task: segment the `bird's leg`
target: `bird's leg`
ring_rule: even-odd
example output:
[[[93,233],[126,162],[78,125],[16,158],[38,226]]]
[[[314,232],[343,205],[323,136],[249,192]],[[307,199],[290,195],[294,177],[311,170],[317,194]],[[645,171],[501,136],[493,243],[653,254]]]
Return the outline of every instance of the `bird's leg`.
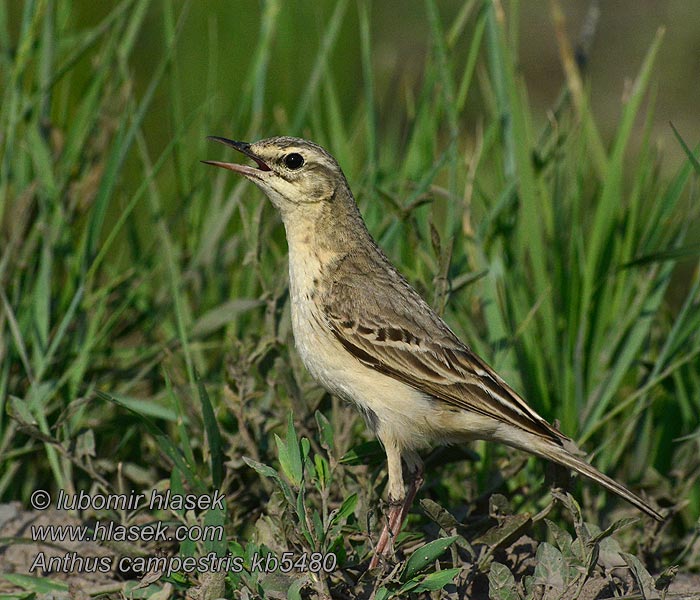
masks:
[[[371,569],[377,566],[381,557],[390,555],[393,551],[393,539],[399,532],[407,516],[416,494],[423,482],[423,469],[421,460],[414,451],[407,452],[405,458],[407,469],[408,490],[404,489],[404,484],[401,460],[401,453],[396,444],[390,443],[384,443],[387,455],[388,475],[388,490],[389,508],[385,524],[382,530],[369,567]]]
[[[404,461],[406,465],[408,486],[401,508],[399,519],[395,526],[390,525],[391,531],[398,534],[404,522],[407,517],[416,495],[422,485],[424,480],[423,473],[423,464],[417,453],[411,451],[404,454]]]
[[[385,523],[380,534],[369,568],[373,569],[378,565],[380,557],[389,555],[393,549],[392,539],[396,532],[395,527],[400,518],[405,497],[401,458],[401,452],[396,442],[392,439],[382,439],[387,457],[388,486],[388,494],[389,508]]]
[[[387,516],[387,521],[384,525],[382,530],[373,556],[368,569],[373,569],[378,566],[381,557],[389,556],[393,550],[393,540],[395,524],[400,515],[403,504],[402,501],[395,502],[390,500],[389,509]]]

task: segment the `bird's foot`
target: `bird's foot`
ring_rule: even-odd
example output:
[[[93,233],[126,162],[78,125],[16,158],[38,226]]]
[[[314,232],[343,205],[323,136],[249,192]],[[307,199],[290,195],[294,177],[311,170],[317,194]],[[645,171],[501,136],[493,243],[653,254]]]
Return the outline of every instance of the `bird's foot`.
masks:
[[[410,478],[407,492],[403,499],[389,499],[389,509],[387,515],[387,520],[380,535],[374,554],[368,568],[372,569],[377,567],[382,557],[387,557],[393,555],[393,540],[399,533],[413,503],[416,494],[424,481],[422,469],[418,469]]]
[[[404,511],[405,499],[395,500],[390,499],[388,512],[386,516],[386,521],[382,530],[373,556],[369,566],[371,570],[378,566],[381,558],[388,557],[393,554],[393,540],[400,530],[403,521],[401,517]]]

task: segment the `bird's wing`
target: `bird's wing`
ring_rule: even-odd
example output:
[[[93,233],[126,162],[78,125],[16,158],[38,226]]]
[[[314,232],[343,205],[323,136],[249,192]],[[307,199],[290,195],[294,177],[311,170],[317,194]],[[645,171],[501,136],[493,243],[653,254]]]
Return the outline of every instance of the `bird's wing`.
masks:
[[[569,440],[541,417],[481,359],[462,343],[443,321],[391,265],[383,261],[381,265],[357,265],[361,273],[348,264],[342,266],[346,275],[337,272],[332,287],[322,300],[325,316],[334,335],[346,350],[365,365],[405,383],[453,407],[481,414],[562,444]]]

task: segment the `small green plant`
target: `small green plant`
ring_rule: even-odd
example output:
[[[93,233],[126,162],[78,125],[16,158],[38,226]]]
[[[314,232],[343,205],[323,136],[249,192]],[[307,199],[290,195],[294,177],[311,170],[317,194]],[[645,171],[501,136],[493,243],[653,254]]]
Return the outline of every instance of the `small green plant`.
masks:
[[[288,556],[291,566],[286,572],[294,570],[297,574],[295,579],[302,577],[324,594],[329,594],[328,576],[331,572],[343,566],[346,555],[343,530],[349,519],[355,521],[354,514],[357,503],[357,494],[351,494],[336,509],[329,506],[329,489],[334,483],[336,473],[328,454],[334,446],[332,428],[326,418],[320,413],[316,412],[319,434],[324,452],[312,452],[309,440],[304,437],[298,439],[294,427],[293,416],[290,411],[284,440],[275,434],[279,470],[249,458],[244,458],[245,462],[262,476],[273,479],[282,498],[281,513],[276,521],[267,521],[266,526],[276,529],[269,533],[275,540],[287,540],[286,548],[275,547],[277,555]],[[314,496],[315,502],[310,505],[310,495]],[[295,580],[292,574],[290,584]]]
[[[615,567],[629,567],[636,585],[644,598],[656,597],[659,590],[663,592],[672,581],[675,568],[668,569],[655,581],[636,556],[623,552],[619,544],[612,536],[635,520],[621,518],[603,531],[596,525],[583,521],[579,505],[570,494],[555,493],[555,497],[562,503],[573,519],[574,536],[552,521],[545,520],[550,535],[555,544],[544,541],[540,542],[536,552],[534,573],[526,576],[518,583],[508,567],[496,561],[492,562],[488,573],[489,587],[489,597],[495,600],[531,600],[535,598],[545,598],[549,600],[576,600],[581,596],[587,583],[592,582],[595,578],[602,579],[609,588],[618,590],[630,585],[612,574]]]

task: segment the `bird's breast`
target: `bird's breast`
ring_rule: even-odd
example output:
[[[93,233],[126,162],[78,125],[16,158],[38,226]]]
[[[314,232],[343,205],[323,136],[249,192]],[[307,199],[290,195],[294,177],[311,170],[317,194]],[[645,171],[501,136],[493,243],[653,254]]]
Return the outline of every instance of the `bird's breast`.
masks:
[[[317,254],[310,251],[290,252],[289,272],[290,288],[290,301],[293,332],[297,349],[306,367],[315,378],[331,391],[335,392],[331,373],[336,367],[338,345],[324,319],[320,298],[324,284],[324,263]]]
[[[348,352],[335,337],[327,321],[320,301],[324,291],[329,285],[324,261],[311,252],[302,254],[290,252],[290,297],[292,325],[297,351],[310,374],[328,391],[359,406],[369,426],[381,436],[390,436],[402,447],[419,447],[427,445],[434,438],[430,425],[434,418],[435,402],[426,395],[403,383],[363,364]]]

